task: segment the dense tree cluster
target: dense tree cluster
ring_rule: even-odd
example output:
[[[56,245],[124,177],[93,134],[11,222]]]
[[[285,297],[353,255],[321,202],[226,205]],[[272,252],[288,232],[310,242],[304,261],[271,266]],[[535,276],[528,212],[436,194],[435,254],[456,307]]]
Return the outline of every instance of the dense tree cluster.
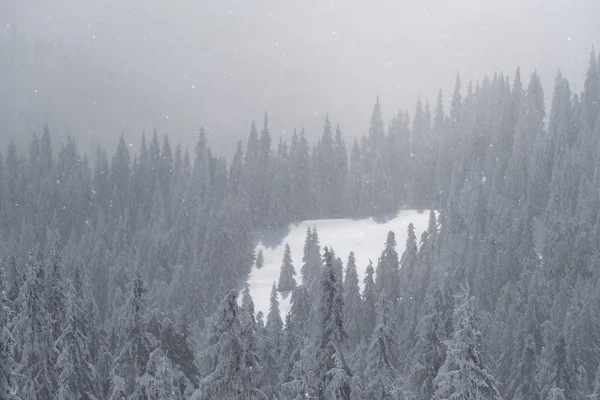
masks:
[[[92,160],[79,152],[73,139],[53,144],[48,128],[34,137],[25,153],[11,143],[0,159],[0,397],[10,399],[282,399],[570,399],[600,394],[599,282],[600,198],[596,190],[600,180],[600,62],[592,51],[583,93],[574,95],[559,72],[547,118],[544,95],[536,72],[525,89],[518,70],[512,81],[500,74],[462,89],[458,76],[448,115],[444,113],[441,93],[433,111],[419,100],[411,122],[406,111],[398,112],[385,130],[378,99],[375,105],[368,134],[354,141],[349,156],[342,133],[326,120],[322,137],[311,149],[303,131],[273,147],[266,115],[260,133],[253,123],[246,147],[240,143],[230,164],[212,153],[201,130],[193,155],[154,133],[135,152],[122,136],[112,155],[100,147]],[[278,282],[273,282],[268,315],[256,314],[248,287],[238,299],[237,290],[253,265],[260,269],[265,257],[254,254],[253,230],[310,218],[355,217],[391,212],[403,207],[431,209],[428,228],[419,239],[409,224],[405,250],[399,255],[394,232],[382,239],[382,254],[359,277],[353,252],[345,263],[319,240],[317,229],[309,227],[298,277],[287,246]],[[279,291],[291,292],[292,307],[284,322],[279,309]]]

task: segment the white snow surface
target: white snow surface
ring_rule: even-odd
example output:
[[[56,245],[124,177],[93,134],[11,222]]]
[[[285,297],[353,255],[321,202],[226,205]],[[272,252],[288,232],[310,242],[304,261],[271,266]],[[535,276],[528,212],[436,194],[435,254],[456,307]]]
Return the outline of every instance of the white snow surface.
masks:
[[[251,295],[255,305],[255,312],[263,311],[266,320],[269,308],[269,299],[273,283],[277,284],[284,251],[285,244],[289,244],[291,249],[293,264],[297,273],[295,277],[297,284],[301,283],[300,271],[302,264],[303,250],[307,227],[317,228],[321,250],[326,246],[334,249],[336,256],[341,258],[344,263],[344,270],[350,250],[354,252],[356,260],[361,289],[367,266],[371,258],[375,269],[379,257],[384,247],[388,231],[393,231],[396,237],[397,251],[400,256],[404,252],[408,225],[413,222],[418,243],[422,234],[428,227],[429,211],[415,210],[403,210],[393,214],[380,217],[356,220],[350,219],[328,219],[303,221],[289,226],[283,229],[264,229],[257,232],[259,242],[255,249],[256,253],[262,249],[264,257],[264,266],[259,270],[253,267],[249,275],[248,280]],[[283,320],[290,309],[290,292],[283,293],[279,292],[280,308]]]

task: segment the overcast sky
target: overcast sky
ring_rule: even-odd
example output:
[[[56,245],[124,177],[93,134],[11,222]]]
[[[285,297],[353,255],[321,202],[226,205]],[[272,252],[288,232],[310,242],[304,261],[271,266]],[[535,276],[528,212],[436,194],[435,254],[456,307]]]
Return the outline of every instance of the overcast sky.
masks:
[[[59,42],[70,52],[87,54],[94,62],[134,76],[143,85],[157,89],[163,98],[159,114],[148,120],[155,126],[139,126],[148,130],[156,127],[180,138],[194,136],[201,124],[207,128],[211,141],[219,150],[229,152],[239,137],[246,138],[252,119],[262,120],[263,113],[268,110],[274,137],[288,135],[293,128],[305,126],[310,135],[321,134],[323,117],[328,113],[349,137],[367,130],[370,112],[376,96],[380,94],[386,121],[399,108],[413,110],[417,97],[434,101],[440,86],[446,98],[450,97],[456,72],[460,71],[463,82],[482,79],[485,74],[503,71],[511,76],[520,65],[525,79],[536,67],[541,74],[549,101],[552,82],[559,67],[570,80],[574,91],[580,91],[591,46],[600,39],[600,2],[596,0],[438,0],[414,1],[396,0],[368,1],[178,0],[0,0],[0,24],[16,24],[31,39]]]

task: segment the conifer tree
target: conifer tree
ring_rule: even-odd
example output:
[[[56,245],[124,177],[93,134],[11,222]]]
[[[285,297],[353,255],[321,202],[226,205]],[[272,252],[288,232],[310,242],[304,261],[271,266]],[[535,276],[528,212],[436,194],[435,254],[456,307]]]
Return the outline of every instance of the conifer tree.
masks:
[[[331,253],[325,248],[323,259],[324,267],[319,284],[320,294],[318,309],[318,324],[314,339],[315,378],[314,387],[319,398],[326,398],[327,393],[329,398],[349,399],[350,393],[349,382],[341,382],[337,379],[340,375],[335,373],[345,369],[343,358],[342,349],[347,339],[347,335],[343,327],[343,303],[342,294],[337,292],[336,280]]]
[[[82,325],[80,320],[81,310],[77,310],[77,305],[74,298],[75,294],[75,290],[69,280],[68,294],[66,299],[64,320],[62,330],[56,342],[56,345],[60,352],[58,357],[56,366],[60,373],[58,377],[58,386],[57,399],[65,400],[70,399],[95,400],[98,393],[98,378],[87,345],[87,339],[80,329]]]
[[[3,268],[0,268],[0,397],[9,400],[17,400],[15,382],[16,378],[15,374],[16,364],[13,357],[14,355],[15,340],[8,328],[10,319],[11,312],[6,294],[6,280]]]
[[[148,290],[139,270],[138,269],[133,280],[129,285],[129,296],[122,308],[119,320],[120,325],[119,334],[119,352],[114,359],[112,369],[112,374],[120,377],[125,381],[127,393],[130,394],[135,390],[137,380],[144,374],[150,353],[156,348],[156,339],[147,329],[147,309],[148,305],[147,294]]]
[[[355,256],[353,252],[350,252],[347,262],[343,289],[344,293],[344,328],[348,335],[348,344],[351,349],[355,349],[362,339],[363,306],[360,291]]]
[[[296,282],[294,278],[296,274],[295,268],[292,263],[291,252],[290,246],[286,243],[284,253],[283,260],[280,271],[279,282],[277,288],[280,291],[289,291],[293,290],[296,286]]]
[[[204,377],[200,381],[199,386],[190,399],[198,400],[222,398],[260,399],[262,392],[258,386],[258,382],[261,375],[261,367],[256,351],[255,333],[242,324],[239,317],[240,310],[237,304],[237,293],[233,291],[222,300],[215,312],[209,319],[208,326],[207,347],[199,354],[203,362]]]
[[[22,377],[19,393],[22,397],[35,399],[52,398],[56,392],[56,376],[54,366],[56,358],[56,349],[52,340],[51,323],[45,307],[46,302],[44,295],[45,268],[43,255],[38,248],[34,255],[29,256],[27,278],[20,291],[17,301],[20,311],[12,321],[12,335],[19,338],[17,350],[20,356],[18,372]]]
[[[264,265],[264,258],[262,250],[259,250],[256,257],[255,264],[256,269],[261,269]]]
[[[517,367],[517,373],[513,379],[513,381],[509,383],[507,390],[507,398],[512,398],[516,400],[540,400],[541,396],[536,375],[537,367],[537,356],[533,337],[530,333],[526,338],[524,351],[521,359]]]
[[[488,372],[483,363],[481,334],[478,329],[474,306],[474,298],[466,298],[457,308],[455,313],[457,324],[457,329],[452,335],[451,339],[446,342],[447,348],[446,360],[438,372],[435,382],[435,390],[434,399],[449,399],[453,398],[468,399],[501,399],[500,395],[497,389],[494,377]]]
[[[390,306],[387,300],[385,293],[382,293],[377,304],[377,324],[370,339],[370,343],[368,348],[366,357],[365,380],[365,386],[363,392],[364,398],[383,399],[394,399],[399,398],[400,389],[396,378],[399,361],[397,353],[396,333],[392,330],[390,318]]]
[[[322,263],[320,259],[320,252],[318,232],[317,233],[316,226],[311,232],[310,227],[308,227],[304,246],[303,259],[302,257],[303,263],[301,270],[303,285],[308,288],[311,289],[314,282],[319,278],[322,267]]]
[[[445,333],[445,326],[442,311],[443,302],[440,291],[435,290],[428,302],[426,309],[428,313],[419,322],[417,329],[417,342],[413,351],[412,363],[410,363],[408,377],[412,392],[420,398],[428,399],[432,397],[434,393],[434,381],[437,375],[439,369],[443,364],[446,356]]]
[[[373,276],[374,274],[374,270],[370,259],[366,271],[366,275],[364,279],[363,304],[364,309],[363,314],[364,318],[363,323],[363,337],[370,338],[375,325],[376,307],[376,290]]]

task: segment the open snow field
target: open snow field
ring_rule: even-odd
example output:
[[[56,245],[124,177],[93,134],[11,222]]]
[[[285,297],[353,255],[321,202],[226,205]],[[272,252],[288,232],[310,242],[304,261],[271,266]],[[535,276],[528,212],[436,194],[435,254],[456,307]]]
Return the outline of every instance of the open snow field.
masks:
[[[331,219],[303,221],[283,229],[265,229],[258,232],[259,242],[255,250],[262,250],[264,257],[264,266],[259,270],[254,267],[249,275],[248,281],[256,312],[262,311],[266,317],[269,307],[269,299],[273,282],[277,283],[283,256],[285,244],[289,244],[292,254],[293,264],[297,273],[296,280],[297,284],[301,283],[300,268],[301,270],[304,243],[308,226],[317,228],[321,249],[325,246],[333,248],[337,257],[341,258],[345,264],[350,251],[354,251],[356,260],[361,288],[368,262],[372,260],[375,268],[379,256],[383,250],[388,231],[392,231],[396,234],[397,250],[400,256],[404,251],[407,234],[407,227],[411,221],[414,225],[418,243],[423,231],[427,230],[429,211],[402,210],[394,215],[389,215],[384,218],[370,218],[357,220],[347,219]],[[280,308],[283,319],[290,309],[290,293],[280,293]]]

